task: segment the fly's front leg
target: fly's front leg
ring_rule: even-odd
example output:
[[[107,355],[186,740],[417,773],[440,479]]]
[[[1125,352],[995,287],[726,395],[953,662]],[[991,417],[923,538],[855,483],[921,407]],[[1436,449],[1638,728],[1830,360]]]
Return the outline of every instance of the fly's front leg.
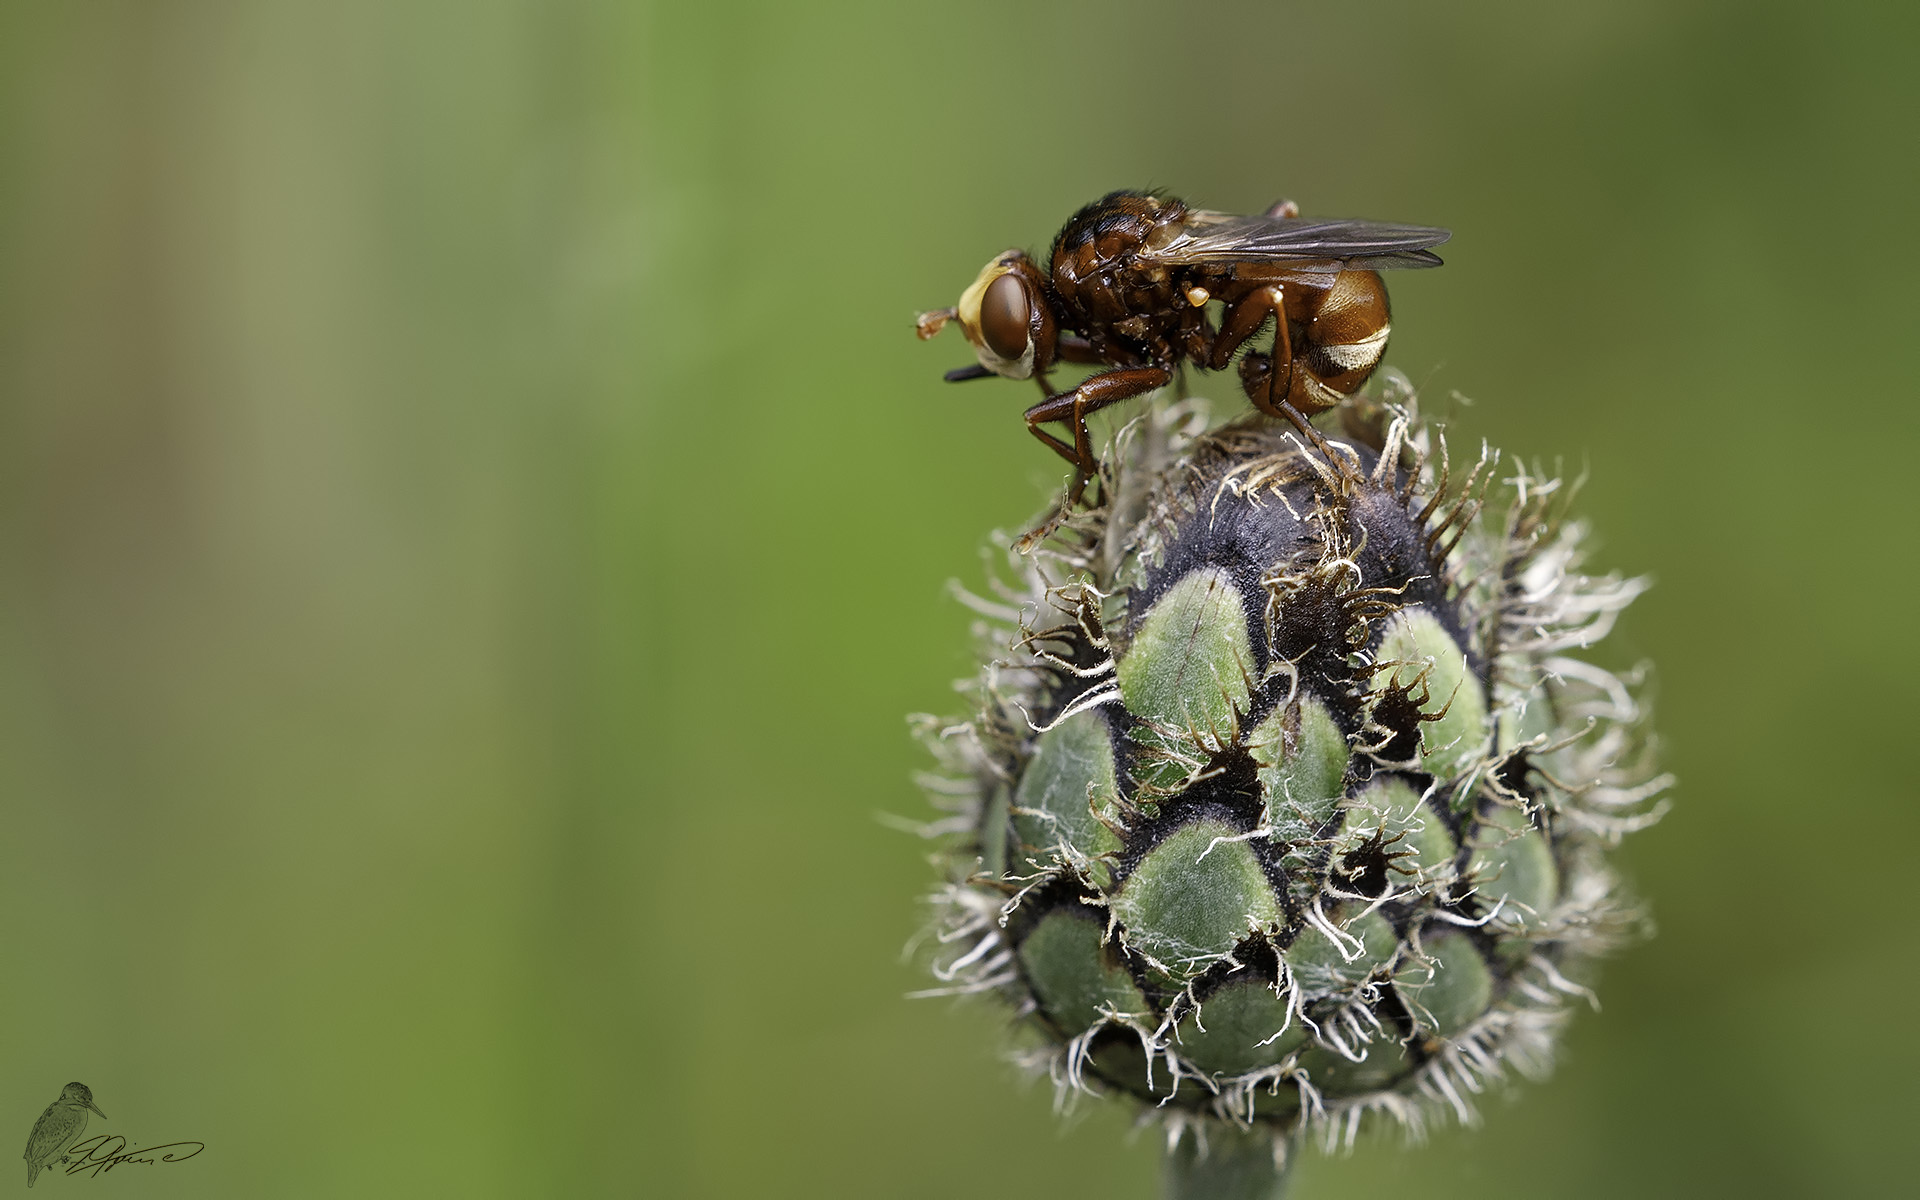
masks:
[[[1076,476],[1069,502],[1077,501],[1087,477],[1098,469],[1098,461],[1093,454],[1085,418],[1101,409],[1165,386],[1172,376],[1167,369],[1159,367],[1140,367],[1114,370],[1089,377],[1072,390],[1052,396],[1028,409],[1024,415],[1031,433],[1076,467]],[[1074,439],[1070,444],[1040,428],[1042,423],[1055,421],[1066,424]]]
[[[1024,415],[1031,432],[1069,462],[1086,471],[1097,470],[1098,462],[1092,453],[1086,417],[1104,408],[1164,386],[1171,378],[1169,370],[1158,367],[1118,369],[1089,377],[1072,390],[1052,396],[1028,409]],[[1040,428],[1040,424],[1053,421],[1066,424],[1074,437],[1071,445]]]

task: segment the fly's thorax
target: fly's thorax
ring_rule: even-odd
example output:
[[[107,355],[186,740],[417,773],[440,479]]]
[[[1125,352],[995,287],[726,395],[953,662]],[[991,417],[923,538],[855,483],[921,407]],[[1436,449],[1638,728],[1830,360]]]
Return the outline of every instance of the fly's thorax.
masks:
[[[1139,252],[1163,229],[1178,224],[1188,211],[1180,201],[1136,193],[1116,193],[1084,209],[1069,220],[1054,244],[1050,264],[1053,285],[1071,325],[1091,335],[1104,333],[1137,342],[1164,341],[1174,336],[1190,306],[1177,271],[1164,265],[1141,262]]]
[[[1162,236],[1164,230],[1177,228],[1187,217],[1188,207],[1179,199],[1139,192],[1117,191],[1081,208],[1067,221],[1056,238],[1051,251],[1052,266],[1057,272],[1063,265],[1086,264],[1100,265],[1114,262]]]

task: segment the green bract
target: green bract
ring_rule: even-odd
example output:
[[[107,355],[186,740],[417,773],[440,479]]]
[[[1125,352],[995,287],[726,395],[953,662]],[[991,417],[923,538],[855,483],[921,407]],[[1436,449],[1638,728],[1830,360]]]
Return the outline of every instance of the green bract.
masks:
[[[1542,1070],[1586,963],[1633,925],[1601,853],[1622,834],[1658,819],[1666,777],[1654,777],[1628,683],[1570,654],[1602,637],[1642,582],[1576,574],[1581,528],[1560,519],[1560,485],[1482,458],[1456,486],[1404,387],[1374,443],[1311,438],[1253,416],[1205,434],[1191,404],[1158,409],[1126,429],[1106,458],[1098,506],[1011,558],[1000,601],[975,600],[993,643],[970,721],[924,723],[943,768],[931,791],[953,817],[935,827],[950,839],[937,973],[949,991],[1001,993],[1016,1009],[1059,1087],[1125,1095],[1153,1104],[1175,1134],[1285,1149],[1296,1132],[1317,1127],[1332,1144],[1381,1115],[1416,1131],[1437,1110],[1472,1119],[1472,1098],[1508,1069]]]

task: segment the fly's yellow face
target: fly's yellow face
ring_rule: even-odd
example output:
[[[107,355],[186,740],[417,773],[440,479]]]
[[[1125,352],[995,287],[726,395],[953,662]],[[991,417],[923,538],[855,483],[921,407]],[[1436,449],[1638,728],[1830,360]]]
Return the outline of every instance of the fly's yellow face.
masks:
[[[936,335],[949,320],[957,320],[965,337],[973,346],[982,368],[1010,379],[1030,379],[1034,372],[1037,347],[1034,329],[1040,314],[1040,298],[1036,295],[1031,266],[1023,252],[1010,249],[989,262],[965,290],[954,308],[920,314],[916,325],[922,339]]]

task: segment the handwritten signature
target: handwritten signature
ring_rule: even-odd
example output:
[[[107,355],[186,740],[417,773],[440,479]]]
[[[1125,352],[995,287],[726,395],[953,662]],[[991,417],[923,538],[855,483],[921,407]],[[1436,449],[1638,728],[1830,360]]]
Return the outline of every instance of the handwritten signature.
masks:
[[[104,1134],[79,1142],[68,1148],[66,1174],[70,1176],[83,1171],[89,1171],[96,1176],[128,1163],[150,1164],[183,1161],[196,1155],[205,1149],[205,1144],[198,1141],[185,1141],[135,1149],[129,1147],[127,1139],[116,1134]]]

